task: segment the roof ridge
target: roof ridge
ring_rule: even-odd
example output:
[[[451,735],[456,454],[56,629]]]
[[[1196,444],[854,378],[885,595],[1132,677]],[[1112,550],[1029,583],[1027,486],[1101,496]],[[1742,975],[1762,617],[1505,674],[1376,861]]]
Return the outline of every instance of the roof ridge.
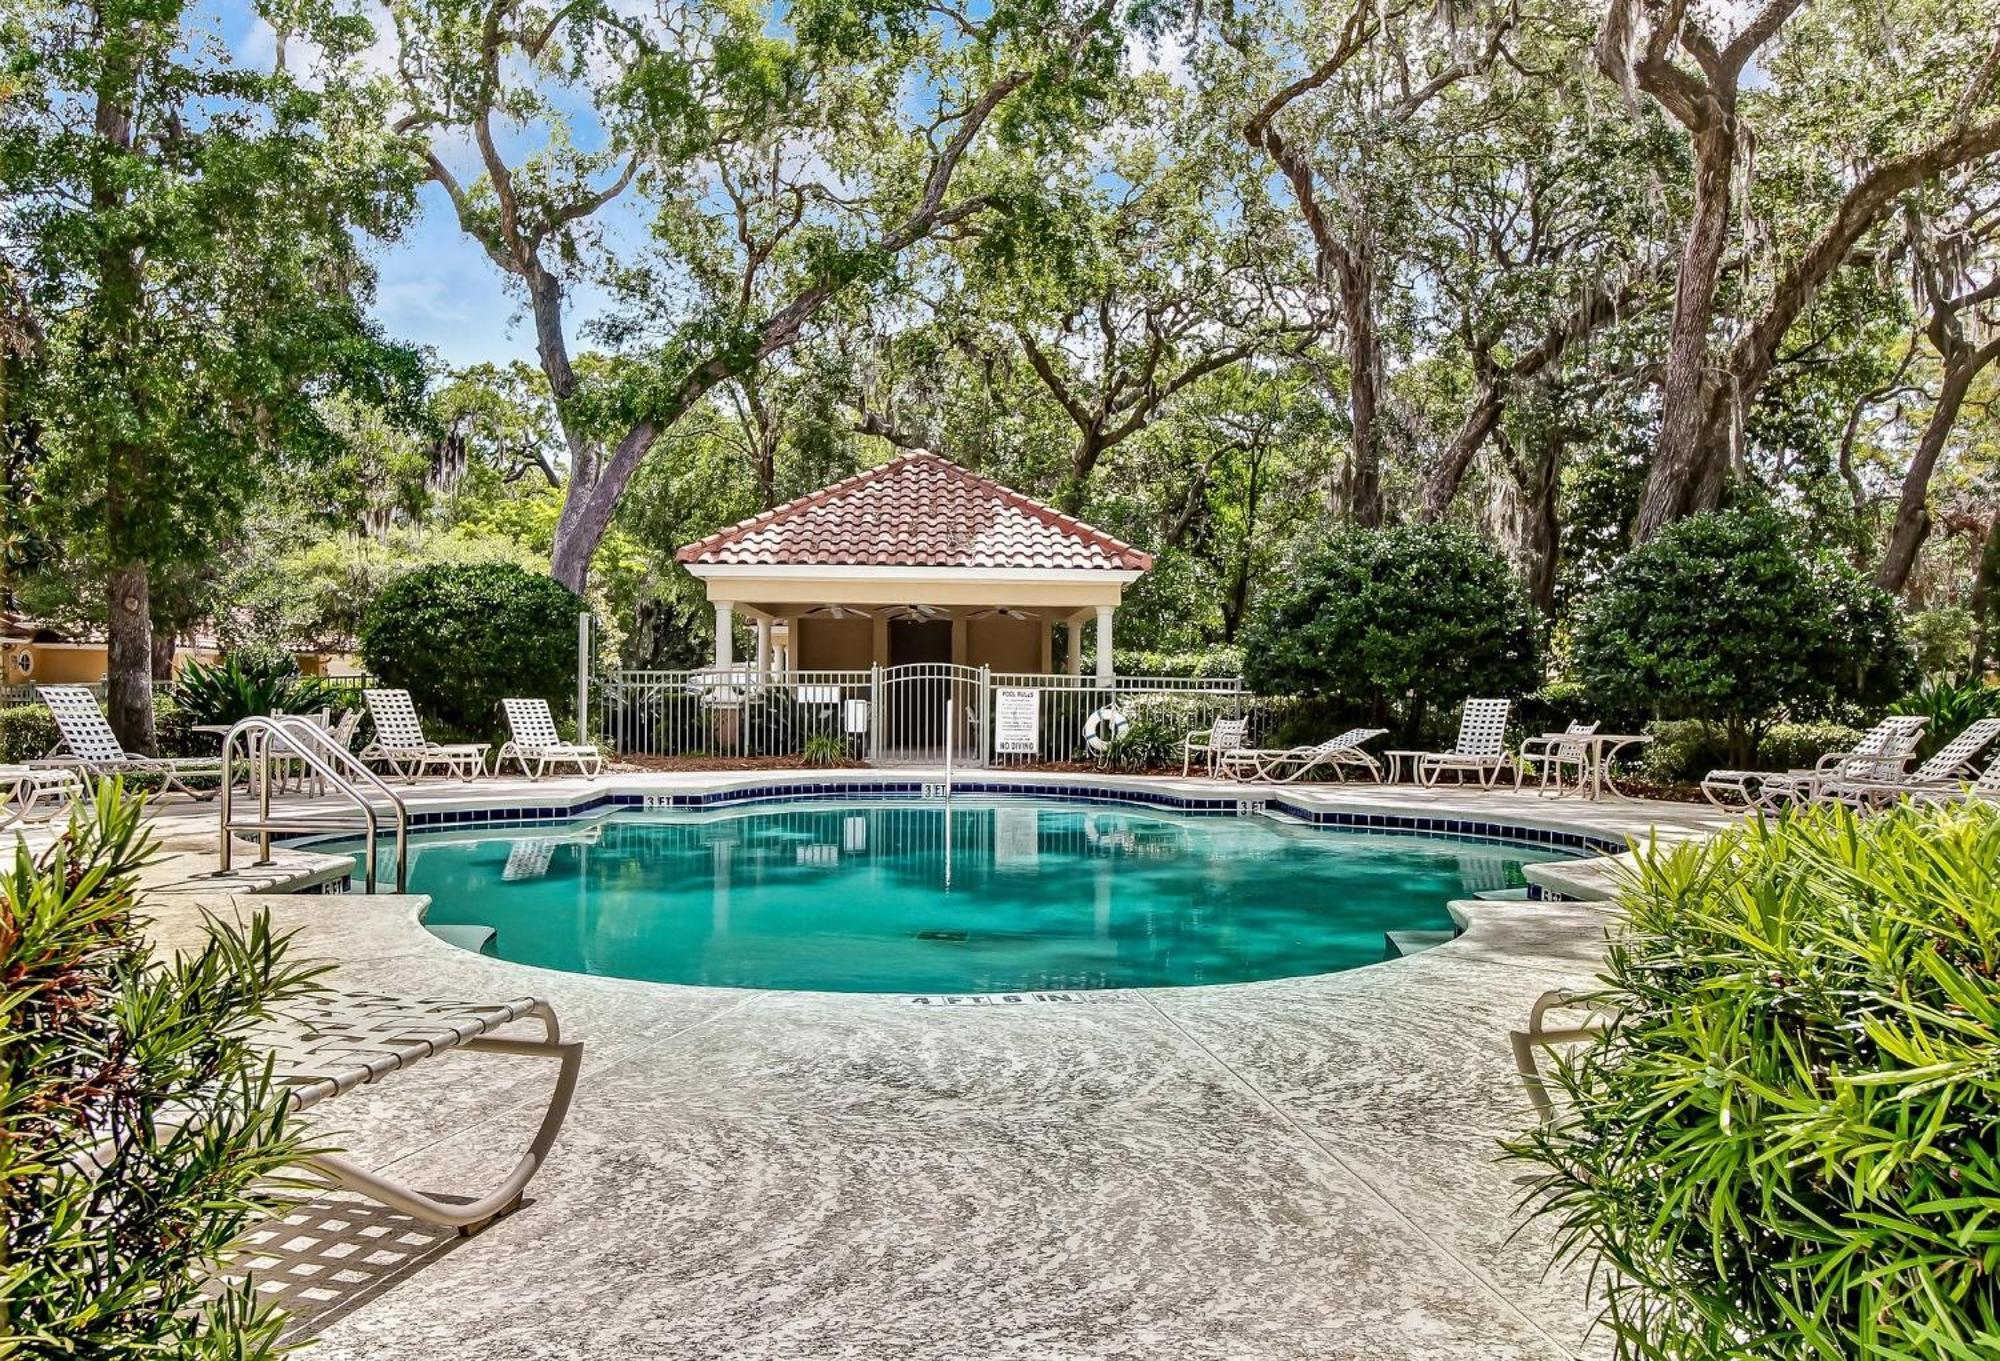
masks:
[[[1143,571],[1151,568],[1153,556],[1100,529],[935,452],[911,448],[882,463],[734,523],[677,549],[676,560],[691,564],[739,539],[793,519],[912,466],[933,466],[969,490],[978,492],[1110,557],[1118,568]]]

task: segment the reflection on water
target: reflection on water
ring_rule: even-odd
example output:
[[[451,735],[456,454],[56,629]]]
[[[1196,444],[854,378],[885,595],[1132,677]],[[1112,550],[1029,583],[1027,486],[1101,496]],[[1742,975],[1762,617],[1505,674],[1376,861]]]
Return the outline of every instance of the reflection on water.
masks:
[[[492,924],[501,957],[567,970],[699,984],[894,992],[978,992],[1209,983],[1323,972],[1381,960],[1387,930],[1447,928],[1449,899],[1521,883],[1520,866],[1546,853],[1428,838],[1376,837],[1290,826],[1262,818],[1193,818],[1094,806],[962,804],[798,805],[725,813],[624,815],[577,827],[424,838],[411,864],[411,890],[434,895],[433,922]]]

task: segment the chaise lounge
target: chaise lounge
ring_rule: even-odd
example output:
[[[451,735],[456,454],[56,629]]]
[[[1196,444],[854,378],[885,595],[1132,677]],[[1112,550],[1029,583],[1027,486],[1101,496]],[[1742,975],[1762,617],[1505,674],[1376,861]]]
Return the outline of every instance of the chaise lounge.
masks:
[[[495,774],[508,759],[514,760],[529,780],[539,780],[550,765],[574,764],[582,776],[593,777],[602,773],[605,758],[595,745],[564,742],[559,736],[548,701],[542,699],[506,698],[502,702],[510,730],[510,740],[500,748],[494,759]]]
[[[1338,778],[1345,780],[1343,767],[1351,765],[1365,769],[1378,782],[1382,774],[1379,762],[1363,748],[1363,744],[1387,732],[1381,728],[1353,728],[1319,744],[1280,749],[1239,747],[1221,752],[1217,770],[1226,778],[1275,783],[1291,783],[1322,767],[1330,767]]]
[[[32,770],[67,769],[96,778],[123,775],[151,776],[162,780],[162,793],[177,791],[201,802],[215,797],[217,789],[198,790],[189,786],[182,777],[208,775],[221,777],[221,762],[214,758],[155,758],[126,752],[89,688],[81,685],[46,685],[38,687],[38,696],[49,710],[61,739],[54,755],[28,764]]]
[[[413,783],[430,769],[441,769],[459,779],[471,780],[483,773],[489,743],[436,744],[426,739],[407,689],[365,689],[364,699],[375,727],[375,738],[358,754],[361,760],[385,765],[395,774]]]

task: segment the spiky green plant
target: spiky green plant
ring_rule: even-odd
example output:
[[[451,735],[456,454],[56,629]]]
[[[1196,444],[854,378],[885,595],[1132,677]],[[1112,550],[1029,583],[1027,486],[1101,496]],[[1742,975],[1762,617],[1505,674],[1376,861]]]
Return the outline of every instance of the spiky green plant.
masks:
[[[1509,1146],[1543,1172],[1530,1204],[1558,1226],[1562,1249],[1605,1267],[1606,1315],[1622,1357],[1984,1361],[2000,1355],[2000,808],[1964,803],[1856,818],[1838,807],[1747,824],[1708,843],[1645,853],[1624,900],[1630,927],[1610,951],[1601,1002],[1619,1013],[1609,1030],[1556,1067],[1568,1110],[1552,1127]]]
[[[262,914],[245,931],[218,925],[204,946],[165,960],[148,951],[137,917],[137,871],[151,851],[140,824],[141,802],[107,781],[48,851],[33,857],[18,843],[0,875],[0,1288],[0,1356],[254,1358],[274,1355],[282,1319],[242,1284],[217,1289],[210,1278],[250,1219],[274,1207],[269,1178],[300,1151],[281,1094],[245,1040],[246,1027],[276,1001],[310,986],[313,971],[293,965]]]
[[[350,695],[321,678],[301,675],[288,657],[278,664],[232,656],[214,665],[191,660],[182,670],[175,684],[175,698],[194,725],[232,724],[250,716],[270,714],[307,714],[349,703]]]
[[[1928,720],[1917,754],[1919,759],[1928,758],[1965,728],[1983,718],[2000,716],[2000,687],[1978,680],[1955,682],[1946,678],[1932,677],[1891,706],[1892,713],[1925,716]]]

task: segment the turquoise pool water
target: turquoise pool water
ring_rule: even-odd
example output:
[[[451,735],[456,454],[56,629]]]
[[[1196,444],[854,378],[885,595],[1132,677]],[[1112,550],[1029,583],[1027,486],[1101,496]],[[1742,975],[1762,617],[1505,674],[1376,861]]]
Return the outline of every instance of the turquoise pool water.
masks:
[[[493,926],[491,952],[507,960],[576,972],[699,985],[894,993],[974,993],[1211,984],[1330,972],[1381,961],[1387,930],[1449,928],[1448,900],[1524,883],[1520,867],[1560,853],[1433,837],[1369,835],[1293,825],[1262,817],[1199,817],[1103,806],[997,801],[942,804],[804,803],[707,812],[625,813],[564,825],[423,835],[415,840],[409,888],[434,897],[429,923]]]

